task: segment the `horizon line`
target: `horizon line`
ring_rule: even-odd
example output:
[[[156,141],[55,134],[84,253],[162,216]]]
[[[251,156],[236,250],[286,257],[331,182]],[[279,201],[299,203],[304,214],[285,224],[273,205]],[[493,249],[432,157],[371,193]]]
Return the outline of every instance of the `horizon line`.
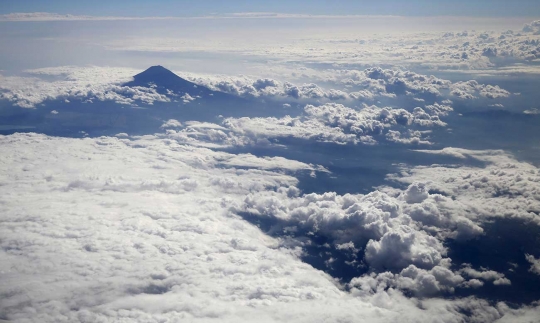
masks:
[[[449,15],[368,15],[352,15],[348,14],[340,15],[295,14],[272,12],[244,12],[215,14],[195,16],[104,16],[86,15],[64,14],[45,12],[17,12],[0,15],[0,22],[38,22],[61,21],[93,21],[138,20],[171,20],[194,19],[290,19],[294,18],[303,19],[321,19],[354,18],[446,18],[469,18],[489,20],[494,19],[525,19],[529,18],[533,21],[540,18],[537,16],[474,16]]]

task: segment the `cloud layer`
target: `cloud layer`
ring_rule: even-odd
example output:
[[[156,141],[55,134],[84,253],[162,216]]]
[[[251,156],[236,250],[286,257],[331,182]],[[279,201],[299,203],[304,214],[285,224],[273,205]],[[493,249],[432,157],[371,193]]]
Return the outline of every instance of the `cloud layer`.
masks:
[[[461,195],[456,199],[428,192],[427,187],[436,187],[437,175],[429,183],[415,182],[403,190],[376,191],[367,195],[303,194],[294,187],[298,181],[287,173],[326,171],[315,166],[280,158],[261,158],[244,154],[236,155],[183,144],[170,132],[166,134],[128,138],[122,133],[118,138],[71,139],[32,134],[18,134],[0,137],[6,153],[2,155],[1,209],[2,219],[2,319],[21,321],[116,321],[126,319],[156,321],[180,318],[196,321],[233,321],[244,320],[318,322],[338,319],[352,323],[359,317],[381,322],[396,321],[455,322],[463,320],[463,312],[471,313],[468,320],[477,321],[526,317],[538,311],[534,306],[513,310],[501,303],[494,307],[478,299],[441,300],[435,297],[458,289],[479,288],[488,282],[503,287],[511,283],[503,273],[465,266],[453,271],[443,243],[444,239],[468,239],[482,233],[479,220],[467,212],[469,206]],[[301,261],[303,243],[294,243],[285,236],[272,238],[239,216],[243,211],[278,220],[278,229],[296,232],[291,237],[298,239],[309,232],[331,237],[329,249],[364,254],[364,258],[352,258],[351,266],[368,265],[369,274],[356,277],[348,285],[349,293],[327,275]],[[505,163],[520,164],[499,154],[454,150],[452,154],[483,156],[489,160],[507,158]]]
[[[202,40],[194,45],[175,38],[100,39],[95,42],[111,50],[185,53],[193,50],[271,60],[265,72],[238,76],[189,73],[182,75],[197,84],[241,97],[254,104],[269,104],[271,113],[248,117],[219,117],[209,120],[189,120],[170,115],[155,118],[158,133],[134,136],[123,128],[115,137],[65,138],[29,133],[0,136],[0,278],[0,320],[22,322],[172,322],[177,320],[195,322],[356,322],[360,319],[371,322],[532,322],[540,313],[538,301],[519,306],[484,297],[490,293],[514,293],[523,281],[540,273],[540,256],[535,249],[520,248],[516,263],[503,261],[501,268],[461,259],[452,248],[483,242],[493,222],[512,220],[537,229],[540,224],[540,169],[502,150],[432,149],[441,132],[450,132],[459,112],[501,110],[519,94],[485,81],[447,79],[412,70],[425,69],[494,73],[537,72],[535,65],[540,56],[539,21],[525,24],[522,30],[489,32],[471,31],[373,36],[350,34],[332,37],[296,35],[291,45],[252,41]],[[123,68],[68,66],[27,70],[24,76],[0,76],[0,99],[13,110],[44,108],[48,118],[63,116],[64,108],[49,103],[117,104],[123,107],[150,108],[160,107],[187,108],[200,104],[200,97],[158,89],[152,86],[123,87],[139,71]],[[325,191],[324,180],[345,175],[307,161],[260,155],[293,148],[289,143],[304,145],[323,142],[328,147],[359,148],[355,144],[402,151],[414,146],[413,158],[396,159],[399,163],[415,160],[423,166],[401,164],[369,193],[340,194]],[[0,16],[7,21],[120,20],[116,17],[92,17],[33,13]],[[263,13],[232,15],[246,19],[301,18]],[[512,107],[534,118],[536,107]],[[422,159],[429,154],[441,164],[429,165]],[[310,189],[309,183],[321,184],[315,194],[298,188]]]

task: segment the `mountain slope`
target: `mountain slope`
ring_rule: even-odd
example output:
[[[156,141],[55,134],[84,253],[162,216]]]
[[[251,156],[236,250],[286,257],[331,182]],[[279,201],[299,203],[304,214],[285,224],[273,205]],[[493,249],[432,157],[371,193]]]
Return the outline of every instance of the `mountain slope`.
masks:
[[[203,86],[200,86],[194,83],[184,79],[178,76],[171,71],[159,65],[153,66],[142,72],[134,76],[134,80],[122,85],[132,87],[138,86],[143,87],[154,87],[158,93],[169,95],[178,95],[182,96],[187,93],[192,97],[196,97],[207,98],[216,95],[222,97],[229,97],[230,95],[220,92],[211,90]]]

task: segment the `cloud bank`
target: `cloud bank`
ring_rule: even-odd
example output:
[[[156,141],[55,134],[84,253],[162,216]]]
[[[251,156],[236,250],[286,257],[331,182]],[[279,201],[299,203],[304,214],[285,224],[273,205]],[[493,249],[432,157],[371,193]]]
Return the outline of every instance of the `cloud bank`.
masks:
[[[72,322],[134,320],[159,321],[181,318],[196,321],[218,320],[222,322],[244,320],[318,322],[338,319],[353,323],[359,316],[375,322],[401,321],[456,322],[466,319],[477,322],[532,317],[537,310],[534,306],[511,309],[503,303],[492,305],[476,298],[445,300],[436,297],[458,289],[477,288],[490,282],[501,288],[510,283],[502,273],[466,266],[457,271],[452,270],[443,241],[447,239],[467,239],[482,234],[479,220],[466,212],[469,206],[461,193],[457,199],[428,192],[428,187],[437,187],[437,175],[427,185],[419,172],[416,181],[403,190],[376,191],[366,195],[302,194],[295,186],[297,181],[290,173],[325,171],[315,166],[280,158],[261,158],[246,154],[236,155],[188,145],[176,140],[174,131],[165,134],[134,137],[70,139],[33,134],[17,134],[0,137],[6,153],[2,155],[0,212],[2,216],[2,300],[0,307],[3,319],[19,321],[68,321]],[[238,216],[242,211],[278,220],[279,228],[294,232],[293,240],[311,232],[330,236],[334,248],[343,252],[364,253],[364,258],[353,259],[350,266],[368,266],[368,273],[353,279],[345,288],[327,275],[302,262],[302,238],[295,243],[285,236],[272,238]],[[459,150],[453,154],[480,156],[490,160],[502,158],[523,170],[527,166],[494,154]],[[203,129],[212,125],[192,123]]]

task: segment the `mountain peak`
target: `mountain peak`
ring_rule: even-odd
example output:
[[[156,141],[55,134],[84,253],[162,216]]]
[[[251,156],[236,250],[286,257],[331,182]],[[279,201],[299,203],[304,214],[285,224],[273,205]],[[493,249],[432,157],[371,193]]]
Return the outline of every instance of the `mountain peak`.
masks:
[[[124,86],[135,87],[151,87],[161,94],[182,96],[187,93],[192,97],[205,97],[214,96],[214,92],[217,96],[221,96],[225,95],[202,86],[198,85],[180,77],[166,68],[160,65],[158,65],[149,67],[149,68],[133,77],[133,81],[123,84]]]
[[[157,70],[162,69],[160,70],[165,70],[170,71],[161,65],[154,65],[156,66],[152,66],[147,69],[147,71],[150,70]]]
[[[150,81],[156,81],[165,77],[170,78],[181,79],[181,78],[168,69],[160,65],[155,65],[157,66],[152,66],[147,69],[144,71],[134,76],[134,78],[136,81],[140,78],[140,81],[146,81],[147,78]]]
[[[186,90],[194,87],[194,84],[180,77],[166,68],[160,65],[150,67],[144,71],[134,76],[133,81],[123,84],[126,86],[138,86],[147,87],[152,86],[157,87],[158,92],[166,92],[167,89],[175,91],[176,90]]]

